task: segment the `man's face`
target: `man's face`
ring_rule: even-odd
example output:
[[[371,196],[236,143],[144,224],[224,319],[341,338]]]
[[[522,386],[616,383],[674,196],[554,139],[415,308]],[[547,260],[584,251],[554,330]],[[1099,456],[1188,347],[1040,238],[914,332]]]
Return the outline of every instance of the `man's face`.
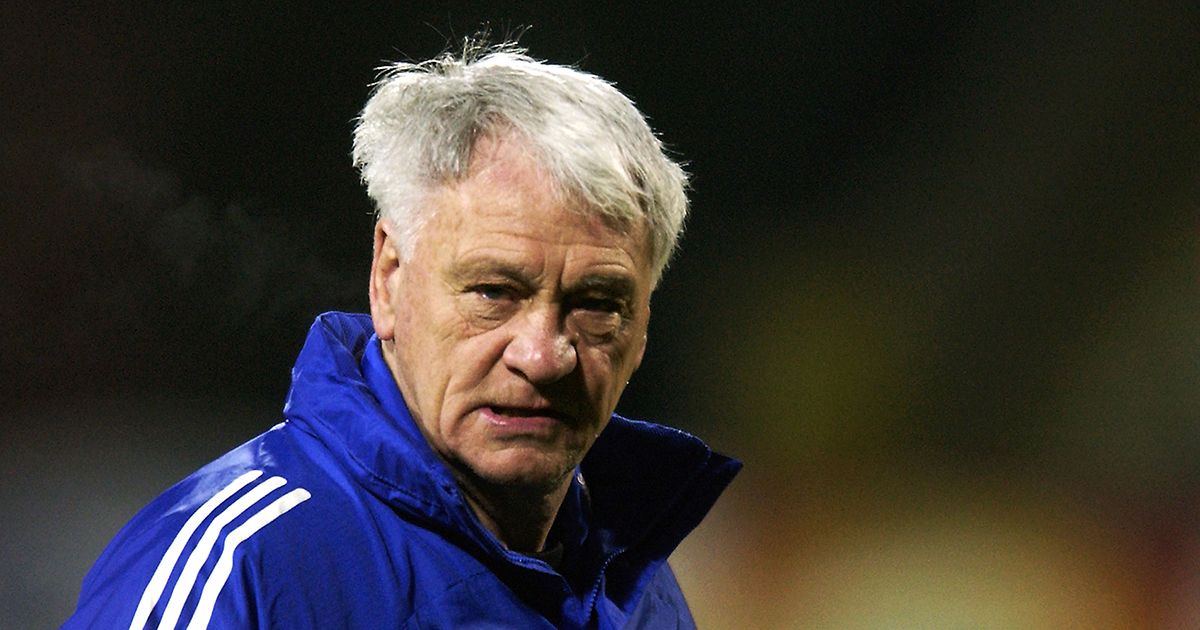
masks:
[[[606,424],[645,347],[652,279],[648,241],[644,225],[622,233],[568,208],[554,194],[546,176],[517,140],[480,140],[467,178],[432,194],[433,218],[422,228],[409,262],[401,260],[385,223],[377,227],[371,291],[372,317],[389,363],[415,420],[436,452],[460,475],[491,484],[557,487],[569,476]]]

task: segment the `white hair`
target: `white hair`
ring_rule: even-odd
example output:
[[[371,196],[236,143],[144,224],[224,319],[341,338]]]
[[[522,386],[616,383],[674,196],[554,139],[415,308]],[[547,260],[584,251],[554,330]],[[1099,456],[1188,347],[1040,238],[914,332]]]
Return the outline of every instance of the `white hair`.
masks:
[[[679,164],[665,155],[662,145],[633,103],[609,82],[586,72],[533,59],[512,43],[486,47],[468,40],[461,55],[446,54],[421,63],[398,62],[383,68],[354,130],[353,158],[379,215],[399,231],[400,255],[409,258],[419,231],[430,216],[423,197],[436,188],[466,178],[477,140],[513,131],[529,145],[560,193],[582,202],[581,209],[624,227],[644,220],[650,240],[653,277],[656,284],[674,250],[688,210],[685,189],[688,177]]]

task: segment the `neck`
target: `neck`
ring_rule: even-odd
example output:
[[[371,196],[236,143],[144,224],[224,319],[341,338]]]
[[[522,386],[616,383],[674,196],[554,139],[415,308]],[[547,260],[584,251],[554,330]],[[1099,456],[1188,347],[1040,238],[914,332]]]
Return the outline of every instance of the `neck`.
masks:
[[[459,483],[470,506],[485,527],[495,535],[506,548],[522,553],[535,553],[544,549],[550,531],[570,483],[571,476],[567,475],[564,480],[549,488],[542,486],[532,488],[488,483],[479,479],[459,478]]]

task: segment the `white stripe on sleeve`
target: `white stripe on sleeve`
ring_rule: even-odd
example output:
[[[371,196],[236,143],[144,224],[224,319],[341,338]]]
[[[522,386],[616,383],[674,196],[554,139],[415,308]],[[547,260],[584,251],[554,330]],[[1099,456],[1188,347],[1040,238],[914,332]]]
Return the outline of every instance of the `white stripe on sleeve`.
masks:
[[[231,574],[233,563],[232,557],[237,546],[268,524],[297,505],[309,499],[311,495],[306,489],[298,488],[278,499],[251,517],[227,535],[224,541],[221,555],[203,588],[199,603],[186,630],[205,630],[211,618],[217,597]]]
[[[209,525],[189,557],[175,585],[162,618],[158,626],[158,630],[167,630],[175,627],[187,598],[193,588],[198,575],[210,554],[223,527],[236,518],[272,491],[285,484],[287,480],[277,475],[260,483],[216,516]]]
[[[218,506],[239,490],[263,474],[262,470],[254,470],[245,473],[223,488],[204,503],[189,517],[175,537],[162,558],[142,595],[130,626],[130,630],[141,630],[145,625],[151,612],[158,602],[169,578],[188,540],[203,521]]]

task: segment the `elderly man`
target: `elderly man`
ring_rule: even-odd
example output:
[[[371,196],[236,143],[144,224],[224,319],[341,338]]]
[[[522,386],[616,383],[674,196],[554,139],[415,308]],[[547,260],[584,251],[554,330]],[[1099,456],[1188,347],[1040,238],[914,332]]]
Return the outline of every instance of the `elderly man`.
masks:
[[[596,76],[532,60],[510,45],[414,64],[395,64],[378,83],[355,129],[354,157],[379,213],[369,285],[371,316],[328,313],[317,319],[297,361],[282,423],[181,481],[140,512],[105,551],[85,581],[78,609],[66,627],[462,628],[466,627],[673,628],[694,625],[666,558],[706,513],[741,465],[679,430],[613,416],[617,401],[645,351],[650,300],[686,216],[685,175],[668,157],[632,102]]]

